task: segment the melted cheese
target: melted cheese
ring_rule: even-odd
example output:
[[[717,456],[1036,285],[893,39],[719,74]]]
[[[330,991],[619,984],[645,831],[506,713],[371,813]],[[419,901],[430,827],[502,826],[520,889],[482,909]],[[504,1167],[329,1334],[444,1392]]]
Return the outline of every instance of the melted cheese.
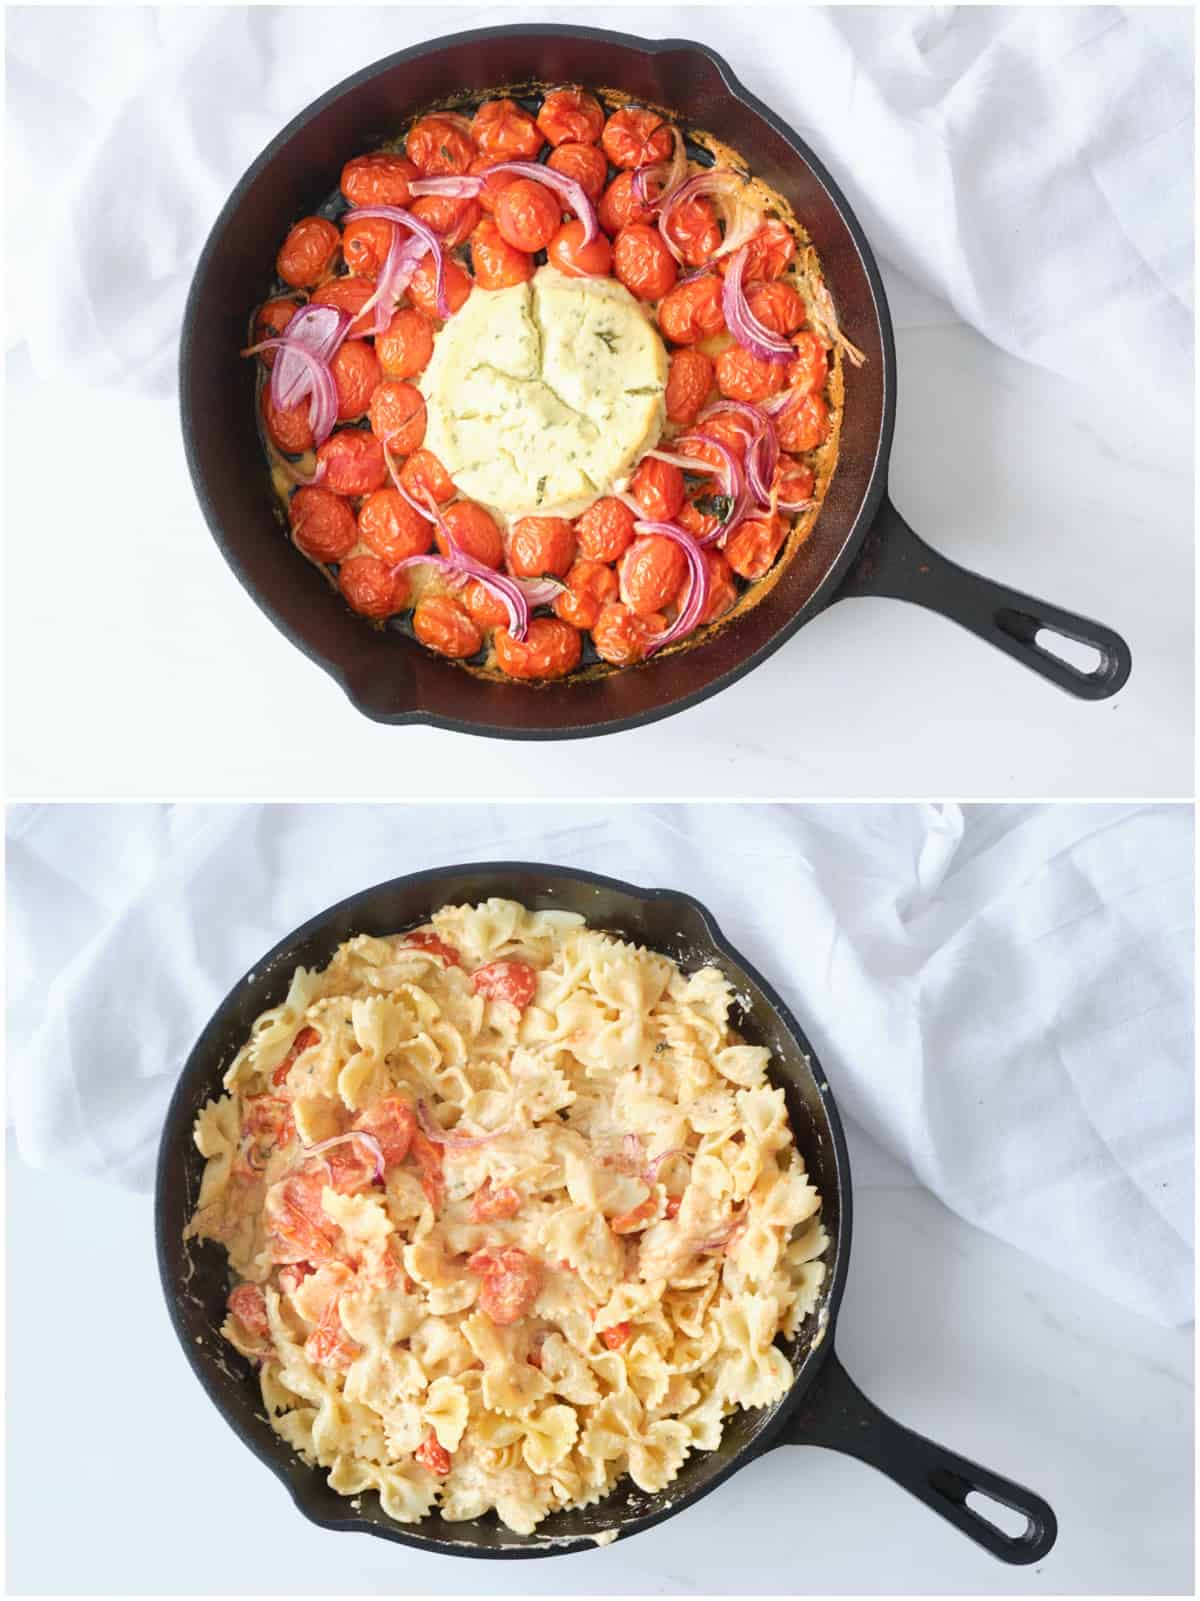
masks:
[[[438,335],[433,356],[419,382],[428,406],[425,446],[442,461],[460,492],[506,517],[535,513],[575,516],[597,497],[621,486],[642,454],[656,443],[663,429],[667,356],[660,337],[638,302],[614,279],[567,277],[546,265],[527,283],[496,291],[477,289]]]

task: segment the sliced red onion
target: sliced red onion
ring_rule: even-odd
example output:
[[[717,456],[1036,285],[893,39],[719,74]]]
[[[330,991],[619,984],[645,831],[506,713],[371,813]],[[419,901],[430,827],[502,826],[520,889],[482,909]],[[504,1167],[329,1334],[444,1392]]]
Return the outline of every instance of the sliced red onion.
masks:
[[[426,1102],[419,1098],[416,1103],[416,1110],[418,1122],[426,1137],[450,1150],[475,1148],[508,1133],[510,1125],[506,1124],[501,1128],[479,1136],[460,1136],[445,1130],[438,1124]]]
[[[273,404],[286,411],[298,404],[309,392],[309,374],[298,351],[306,350],[317,359],[328,364],[348,333],[352,320],[349,313],[334,306],[310,304],[302,308],[291,318],[283,335],[285,343],[276,360],[271,375],[271,393]]]
[[[418,179],[409,184],[410,194],[418,197],[432,195],[455,199],[469,199],[477,197],[483,186],[486,175],[453,175]]]
[[[377,280],[375,289],[358,314],[361,317],[374,308],[372,333],[377,336],[385,332],[400,295],[407,289],[419,261],[427,255],[429,248],[424,240],[416,236],[404,236],[398,228],[393,228],[393,234],[388,253]]]
[[[659,213],[658,228],[676,261],[683,262],[682,253],[670,236],[669,223],[676,209],[687,200],[707,195],[716,197],[724,226],[724,238],[709,260],[714,261],[738,249],[759,230],[762,220],[760,214],[743,199],[744,182],[728,168],[714,168],[700,173],[685,182],[671,194]]]
[[[719,473],[723,470],[700,458],[671,453],[654,448],[646,452],[647,456],[677,467],[686,472],[695,473]],[[706,438],[704,443],[716,447],[717,442]]]
[[[684,1147],[667,1149],[651,1160],[644,1169],[644,1175],[647,1182],[651,1184],[656,1183],[658,1173],[663,1164],[675,1157],[688,1154]]]
[[[355,1141],[360,1142],[373,1156],[375,1163],[375,1179],[384,1180],[386,1165],[382,1149],[376,1137],[364,1131],[353,1131],[327,1139],[311,1146],[303,1147],[305,1156],[320,1155],[335,1147]]]
[[[567,586],[558,579],[543,577],[534,579],[513,578],[513,582],[521,589],[528,606],[533,607],[552,604],[558,597],[566,591]]]
[[[442,570],[451,586],[455,588],[462,588],[468,581],[468,577],[456,564],[452,558],[428,552],[404,558],[392,566],[391,573],[396,574],[409,567],[420,564],[427,564]]]
[[[809,286],[808,320],[810,327],[830,344],[839,347],[848,361],[854,366],[862,366],[868,358],[841,333],[831,295],[823,279],[818,279],[815,286]]]
[[[722,399],[709,406],[700,415],[693,429],[704,436],[704,424],[711,417],[724,414],[733,418],[747,439],[745,474],[746,487],[751,497],[761,504],[769,503],[770,488],[778,461],[778,443],[772,421],[760,408],[750,403]]]
[[[707,562],[698,540],[674,523],[654,521],[641,521],[634,524],[634,533],[640,535],[656,535],[670,539],[683,549],[689,570],[690,584],[686,601],[675,620],[662,634],[655,636],[647,648],[647,656],[693,631],[704,614],[709,598],[709,575]]]
[[[322,443],[332,431],[337,419],[338,401],[336,386],[330,368],[302,346],[291,347],[299,360],[304,363],[310,375],[310,400],[309,423],[317,445]],[[255,354],[264,349],[275,348],[281,350],[289,343],[285,337],[264,340],[242,353],[248,355]]]
[[[576,181],[555,170],[538,163],[518,161],[500,162],[489,170],[487,176],[501,172],[509,172],[542,184],[554,191],[584,224],[583,246],[597,238],[600,230],[596,210],[582,186]]]
[[[632,181],[633,192],[640,204],[658,210],[687,178],[687,158],[685,142],[678,128],[671,124],[674,147],[670,165],[658,163],[636,169]],[[650,178],[662,181],[662,186],[657,195],[652,197],[648,192],[647,183]]]
[[[622,1141],[622,1157],[624,1161],[635,1164],[640,1172],[642,1165],[643,1151],[640,1136],[631,1132],[624,1135]]]
[[[814,499],[810,499],[802,501],[787,501],[777,498],[776,509],[794,514],[803,512],[813,509],[818,502]]]
[[[761,409],[769,416],[774,418],[786,410],[799,399],[794,390],[789,388],[781,391],[769,397],[761,403]]]
[[[645,515],[644,510],[633,495],[627,490],[614,490],[611,497],[618,500],[634,514],[635,518],[640,519]]]
[[[729,331],[739,344],[761,359],[774,363],[791,361],[795,355],[794,347],[785,339],[764,326],[753,314],[747,302],[743,288],[743,281],[749,249],[744,245],[731,259],[722,287],[722,311]]]
[[[377,206],[354,209],[343,219],[347,222],[361,219],[380,218],[403,226],[423,240],[434,257],[436,278],[435,282],[437,311],[440,318],[445,321],[450,314],[445,285],[444,254],[441,242],[436,233],[422,220],[404,208],[391,206]]]

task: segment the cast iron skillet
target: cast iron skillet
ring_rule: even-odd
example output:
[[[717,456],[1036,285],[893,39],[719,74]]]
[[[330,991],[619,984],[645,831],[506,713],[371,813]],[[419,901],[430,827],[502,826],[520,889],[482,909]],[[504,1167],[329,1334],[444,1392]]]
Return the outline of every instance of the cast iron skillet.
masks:
[[[779,1444],[814,1444],[853,1455],[886,1473],[994,1555],[1016,1565],[1038,1561],[1057,1537],[1054,1513],[1038,1495],[925,1439],[889,1419],[858,1391],[833,1352],[834,1327],[849,1264],[851,1191],[846,1145],[832,1093],[809,1043],[773,988],[725,940],[709,912],[692,897],[665,889],[645,889],[575,869],[520,862],[475,864],[424,871],[367,889],[316,916],[279,943],[236,984],[197,1041],[173,1094],[161,1142],[156,1183],[156,1235],[161,1282],[177,1335],[190,1363],[215,1405],[245,1443],[286,1485],[301,1513],[324,1528],[366,1532],[436,1552],[477,1557],[533,1557],[590,1549],[595,1536],[616,1527],[623,1537],[650,1527],[714,1490],[730,1474]],[[598,1506],[552,1514],[532,1537],[519,1536],[489,1516],[460,1524],[433,1517],[414,1527],[395,1524],[384,1515],[373,1492],[352,1502],[328,1489],[323,1472],[308,1468],[268,1426],[252,1369],[218,1337],[228,1286],[225,1252],[212,1241],[184,1248],[182,1233],[195,1204],[204,1163],[192,1141],[193,1118],[206,1100],[219,1093],[222,1073],[261,1011],[283,1000],[294,966],[323,967],[339,943],[357,933],[387,935],[425,921],[443,904],[475,903],[493,896],[513,898],[533,908],[577,911],[591,923],[665,953],[689,970],[713,962],[726,972],[740,1001],[736,1027],[772,1052],[774,1078],[786,1091],[791,1124],[813,1180],[822,1193],[830,1242],[822,1300],[787,1351],[797,1374],[793,1387],[776,1407],[730,1417],[718,1451],[691,1455],[676,1481],[660,1494],[647,1495],[626,1480]],[[966,1505],[975,1491],[1026,1515],[1025,1532],[1011,1537]]]
[[[897,368],[890,319],[877,267],[862,231],[827,170],[804,142],[739,82],[725,61],[708,47],[685,41],[654,41],[581,26],[518,25],[462,32],[399,52],[346,79],[297,116],[253,163],[221,211],[198,264],[185,313],[181,349],[182,422],[189,465],[203,511],[224,556],[250,595],[286,636],[337,681],[360,711],[379,722],[430,724],[483,735],[537,739],[581,737],[639,726],[696,704],[761,663],[817,613],[847,596],[886,594],[942,612],[1077,697],[1101,699],[1117,693],[1131,671],[1128,646],[1108,628],[977,576],[938,555],[920,540],[885,496],[894,419]],[[249,310],[260,300],[280,241],[295,218],[325,201],[346,159],[395,136],[415,112],[454,95],[558,80],[617,89],[676,111],[685,124],[708,130],[744,154],[756,174],[785,195],[812,234],[846,334],[869,358],[863,369],[848,369],[840,464],[815,530],[774,588],[749,613],[703,644],[597,680],[540,688],[481,680],[426,653],[409,638],[367,627],[283,537],[252,419],[253,365],[235,357],[246,336]],[[1038,634],[1057,635],[1095,648],[1098,664],[1086,673],[1044,647]]]

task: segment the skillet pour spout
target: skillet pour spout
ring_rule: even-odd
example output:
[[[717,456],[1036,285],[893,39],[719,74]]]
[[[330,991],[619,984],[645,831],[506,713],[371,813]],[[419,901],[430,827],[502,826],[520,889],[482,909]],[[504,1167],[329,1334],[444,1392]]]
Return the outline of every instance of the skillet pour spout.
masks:
[[[1047,1553],[1055,1539],[1055,1517],[1041,1497],[894,1424],[860,1394],[833,1354],[833,1337],[849,1264],[852,1194],[847,1146],[830,1084],[809,1041],[775,989],[726,939],[709,910],[689,895],[666,889],[648,889],[577,869],[530,862],[471,863],[423,871],[368,888],[322,912],[279,942],[234,985],[199,1038],[179,1078],[166,1118],[157,1168],[155,1225],[160,1275],[170,1317],[187,1360],[215,1407],[254,1454],[287,1488],[301,1514],[325,1529],[360,1532],[442,1554],[478,1558],[525,1559],[594,1549],[596,1542],[641,1532],[694,1504],[764,1452],[782,1444],[818,1445],[851,1454],[885,1472],[1000,1560],[1026,1564]],[[183,1242],[184,1229],[195,1208],[204,1162],[191,1137],[196,1112],[221,1089],[222,1074],[261,1011],[284,1000],[295,967],[323,968],[341,943],[357,934],[388,936],[426,922],[443,905],[482,902],[495,895],[536,909],[576,912],[590,924],[667,955],[688,972],[711,963],[724,971],[737,999],[732,1023],[745,1039],[770,1051],[772,1081],[784,1091],[791,1126],[812,1182],[822,1196],[822,1219],[829,1239],[818,1303],[784,1350],[794,1371],[794,1384],[774,1407],[731,1414],[715,1451],[692,1452],[666,1490],[648,1495],[626,1479],[594,1506],[552,1513],[532,1536],[517,1535],[491,1515],[452,1523],[432,1517],[408,1526],[387,1518],[374,1491],[349,1500],[330,1490],[323,1473],[306,1465],[268,1425],[254,1373],[219,1337],[228,1287],[226,1255],[214,1242]],[[976,1492],[1026,1514],[1027,1530],[1011,1538],[966,1504]]]

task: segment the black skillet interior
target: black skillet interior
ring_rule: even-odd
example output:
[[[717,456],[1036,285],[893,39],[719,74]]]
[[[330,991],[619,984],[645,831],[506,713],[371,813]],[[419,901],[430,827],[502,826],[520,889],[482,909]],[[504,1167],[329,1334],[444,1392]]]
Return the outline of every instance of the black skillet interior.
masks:
[[[830,1087],[802,1031],[774,990],[725,940],[708,911],[691,897],[673,891],[644,889],[577,870],[527,863],[490,863],[431,870],[370,888],[321,913],[283,940],[235,985],[200,1037],[180,1077],[164,1126],[156,1183],[156,1232],[161,1280],[174,1326],[193,1370],[230,1426],[288,1488],[300,1512],[324,1528],[366,1532],[438,1552],[475,1557],[535,1557],[589,1548],[596,1536],[616,1527],[623,1536],[646,1529],[705,1495],[740,1466],[781,1443],[809,1443],[852,1454],[878,1467],[998,1557],[1018,1564],[1040,1559],[1055,1541],[1055,1517],[1042,1498],[906,1430],[881,1413],[857,1391],[832,1351],[832,1335],[848,1267],[852,1193],[845,1141]],[[294,966],[322,967],[342,941],[357,933],[389,934],[423,922],[441,905],[479,902],[493,895],[582,914],[589,923],[666,953],[687,970],[714,962],[728,975],[737,997],[736,1025],[748,1039],[772,1051],[772,1076],[785,1090],[793,1132],[824,1205],[827,1274],[820,1301],[788,1349],[797,1381],[776,1408],[732,1415],[716,1452],[693,1454],[668,1490],[649,1496],[626,1480],[598,1506],[553,1514],[532,1538],[514,1535],[492,1516],[446,1524],[435,1518],[408,1529],[386,1518],[374,1493],[350,1501],[336,1494],[268,1428],[253,1373],[218,1337],[228,1284],[224,1252],[212,1243],[184,1248],[181,1233],[195,1206],[203,1164],[190,1135],[196,1113],[219,1089],[222,1074],[259,1012],[283,998]],[[975,1490],[1025,1514],[1028,1526],[1022,1536],[1008,1536],[965,1504]]]

